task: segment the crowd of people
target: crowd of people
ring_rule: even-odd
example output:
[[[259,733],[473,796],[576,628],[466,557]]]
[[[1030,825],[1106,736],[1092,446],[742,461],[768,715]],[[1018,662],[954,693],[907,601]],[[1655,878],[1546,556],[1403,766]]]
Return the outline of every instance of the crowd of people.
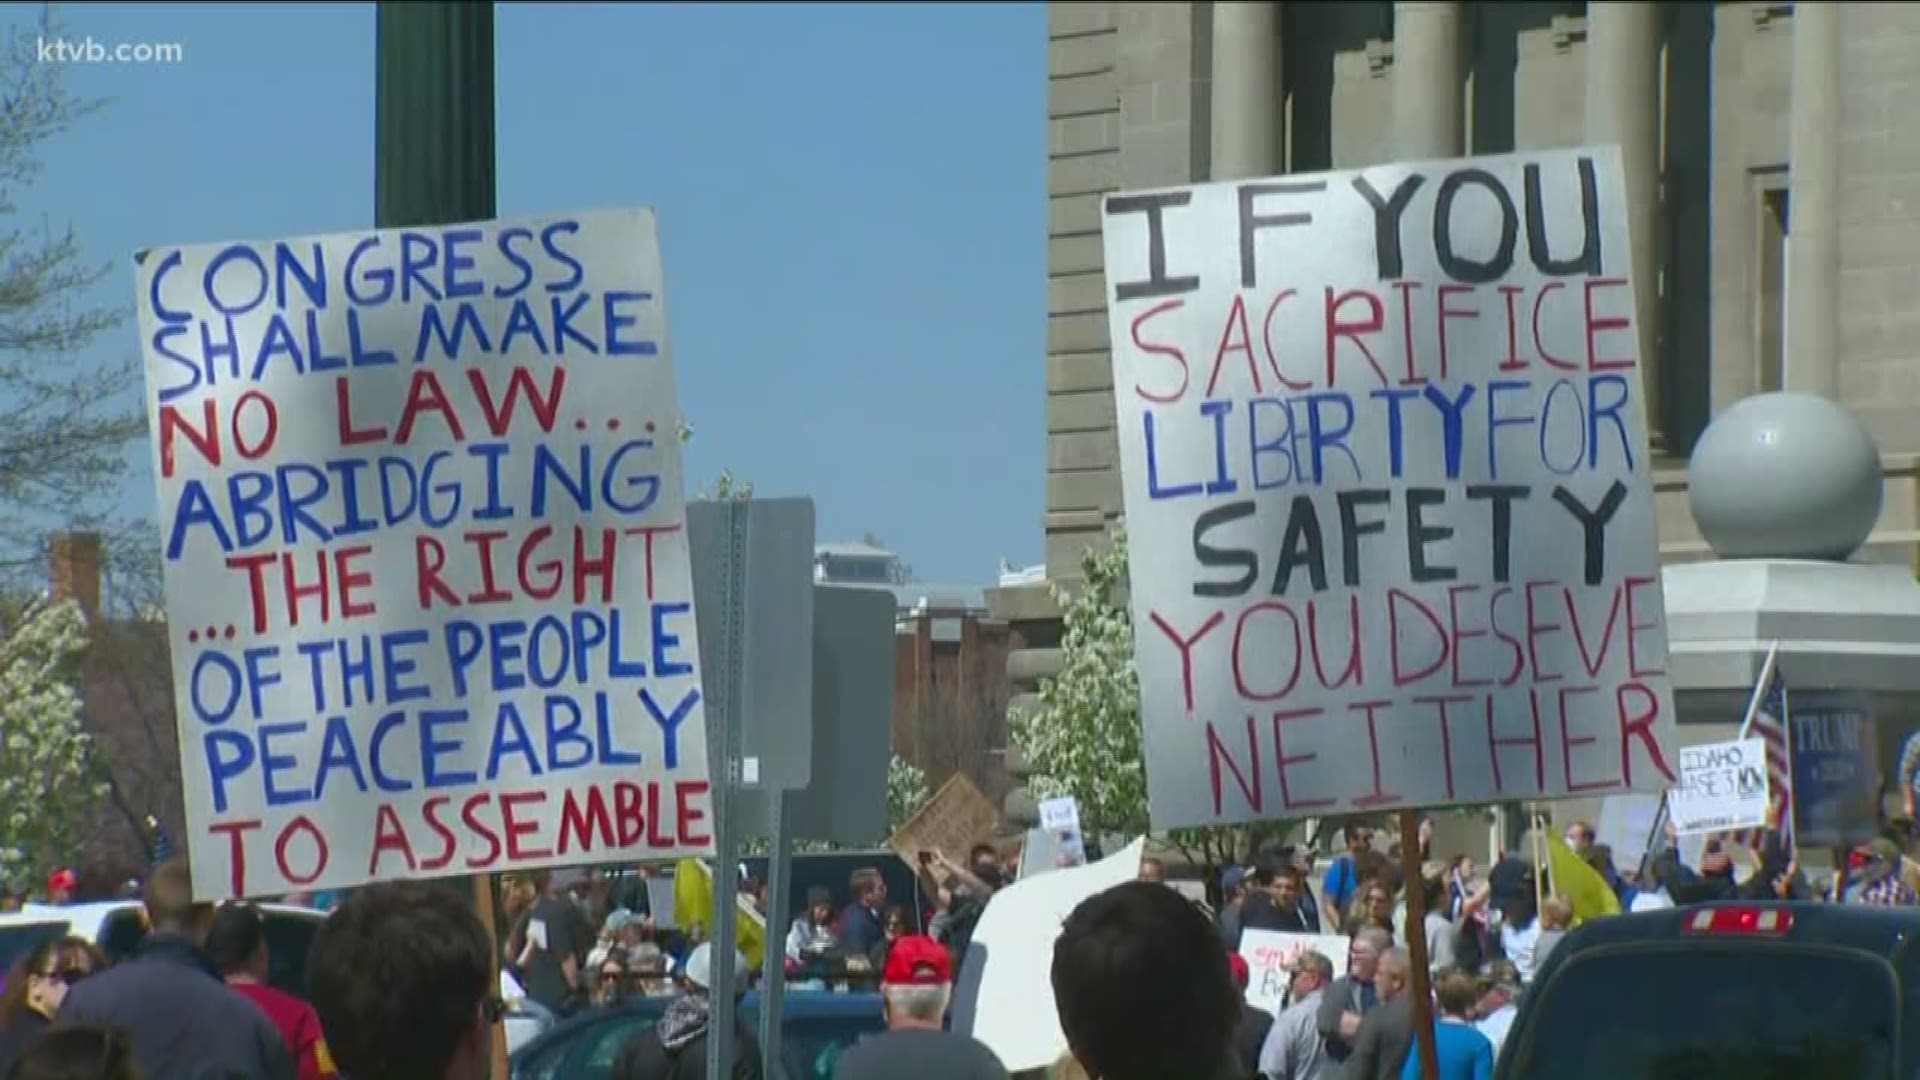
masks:
[[[310,1002],[268,986],[269,944],[261,911],[249,903],[196,903],[185,862],[170,858],[140,884],[145,940],[134,956],[112,964],[93,943],[73,936],[44,939],[16,960],[0,997],[0,1076],[34,1080],[86,1076],[114,1080],[482,1077],[493,1030],[514,996],[555,1017],[645,993],[666,999],[658,1021],[617,1049],[616,1080],[673,1080],[703,1076],[712,1031],[711,995],[720,958],[709,943],[652,912],[645,874],[527,873],[504,881],[504,932],[495,940],[459,895],[428,884],[371,885],[339,899],[318,932],[307,965]],[[1321,860],[1305,845],[1270,844],[1220,875],[1214,903],[1199,904],[1169,886],[1160,860],[1144,859],[1138,880],[1085,900],[1064,923],[1052,960],[1053,1004],[1071,1051],[1044,1074],[1049,1080],[1382,1080],[1416,1077],[1411,933],[1424,948],[1441,1080],[1487,1080],[1524,994],[1565,931],[1584,914],[1524,858],[1502,857],[1483,873],[1470,857],[1434,858],[1429,826],[1414,836],[1420,880],[1402,881],[1400,840],[1379,849],[1373,829],[1358,821],[1343,827],[1341,852]],[[853,871],[842,896],[815,885],[785,931],[768,939],[798,984],[878,986],[887,1030],[822,1063],[821,1077],[998,1080],[1009,1074],[986,1046],[946,1029],[953,984],[983,910],[1014,876],[1004,853],[983,843],[959,860],[931,851],[919,858],[914,903],[896,903],[878,866]],[[1811,881],[1776,830],[1748,850],[1711,838],[1690,861],[1671,834],[1638,867],[1620,868],[1586,823],[1572,822],[1560,839],[1610,893],[1609,912],[1731,898],[1838,899],[1861,904],[1916,904],[1915,868],[1890,835],[1845,854],[1834,882]],[[1244,935],[1261,930],[1344,937],[1344,956],[1305,948],[1290,955],[1284,998],[1273,1012],[1249,1003]],[[737,1080],[760,1078],[760,1055],[751,1031],[729,1032]],[[73,883],[65,871],[48,881],[50,901],[70,899]],[[742,873],[742,899],[764,906],[764,885]],[[754,984],[745,956],[734,955],[736,993]],[[1409,928],[1408,889],[1419,889],[1420,925]]]

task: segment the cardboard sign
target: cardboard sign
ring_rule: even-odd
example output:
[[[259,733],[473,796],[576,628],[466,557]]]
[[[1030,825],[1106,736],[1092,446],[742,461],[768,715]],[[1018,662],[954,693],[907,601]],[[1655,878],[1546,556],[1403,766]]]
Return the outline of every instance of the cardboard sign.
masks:
[[[642,210],[144,251],[137,276],[194,890],[202,899],[340,889],[373,881],[674,857],[711,852],[705,725],[683,506],[676,405],[655,218]]]
[[[1344,935],[1307,934],[1261,930],[1244,930],[1241,939],[1240,954],[1250,967],[1250,981],[1244,1000],[1277,1016],[1287,1003],[1286,997],[1290,983],[1290,966],[1303,951],[1316,951],[1331,961],[1335,978],[1347,974],[1350,939]]]
[[[930,800],[889,838],[887,846],[911,866],[918,866],[920,852],[940,852],[957,861],[965,859],[970,848],[992,836],[999,826],[1000,812],[963,774],[955,773]]]
[[[1682,747],[1679,751],[1680,771],[1678,781],[1668,795],[1668,805],[1676,833],[1686,835],[1765,826],[1770,803],[1770,788],[1764,739],[1750,739]]]
[[[1109,195],[1104,206],[1104,244],[1150,812],[1155,829],[1662,789],[1673,781],[1672,705],[1631,281],[1625,191],[1614,149],[1552,151]]]

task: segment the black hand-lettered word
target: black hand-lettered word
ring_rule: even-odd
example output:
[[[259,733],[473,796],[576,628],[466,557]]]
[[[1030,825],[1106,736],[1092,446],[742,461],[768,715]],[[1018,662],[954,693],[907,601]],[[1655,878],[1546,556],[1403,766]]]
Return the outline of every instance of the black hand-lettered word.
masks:
[[[1522,167],[1522,210],[1500,176],[1472,165],[1446,172],[1437,183],[1430,210],[1431,240],[1436,261],[1446,277],[1465,284],[1483,284],[1501,279],[1513,269],[1522,228],[1526,235],[1527,259],[1539,273],[1551,277],[1596,276],[1602,272],[1603,254],[1599,220],[1599,190],[1593,160],[1583,156],[1577,160],[1582,235],[1577,256],[1556,255],[1549,228],[1541,164],[1529,163]],[[1353,176],[1348,190],[1330,189],[1325,180],[1237,184],[1238,213],[1239,288],[1258,286],[1257,239],[1262,231],[1313,227],[1316,208],[1332,198],[1356,197],[1364,200],[1374,215],[1376,272],[1380,281],[1399,279],[1405,274],[1403,218],[1429,177],[1420,173],[1405,174],[1391,192],[1382,192],[1364,173]],[[1116,301],[1175,296],[1199,290],[1202,283],[1199,274],[1174,274],[1167,265],[1166,216],[1191,205],[1192,190],[1182,190],[1109,197],[1104,208],[1107,217],[1142,214],[1148,233],[1147,278],[1114,283]],[[1463,251],[1455,235],[1457,207],[1472,192],[1492,201],[1499,211],[1500,232],[1492,251],[1480,256]]]
[[[1232,598],[1249,594],[1261,577],[1262,555],[1253,548],[1216,543],[1209,535],[1214,530],[1257,516],[1260,504],[1251,499],[1215,506],[1195,516],[1192,535],[1193,558],[1202,569],[1239,571],[1232,577],[1197,578],[1191,589],[1195,597]],[[1400,493],[1399,514],[1407,567],[1405,580],[1415,584],[1457,580],[1458,567],[1438,561],[1436,551],[1454,538],[1455,526],[1446,520],[1453,488],[1409,488]],[[1268,590],[1272,596],[1288,595],[1295,573],[1304,570],[1314,593],[1329,589],[1326,526],[1322,524],[1320,507],[1327,495],[1299,494],[1287,503],[1283,530],[1263,529],[1263,534],[1281,533]],[[1334,495],[1342,579],[1349,589],[1372,583],[1362,581],[1363,540],[1387,533],[1395,492],[1384,489],[1346,489]],[[1584,552],[1584,584],[1595,587],[1606,579],[1605,527],[1625,502],[1626,486],[1616,479],[1596,507],[1589,508],[1565,487],[1554,487],[1551,501],[1566,510],[1580,527]],[[1509,582],[1514,502],[1529,500],[1531,489],[1520,485],[1468,485],[1463,491],[1466,502],[1487,504],[1490,572],[1495,583]]]

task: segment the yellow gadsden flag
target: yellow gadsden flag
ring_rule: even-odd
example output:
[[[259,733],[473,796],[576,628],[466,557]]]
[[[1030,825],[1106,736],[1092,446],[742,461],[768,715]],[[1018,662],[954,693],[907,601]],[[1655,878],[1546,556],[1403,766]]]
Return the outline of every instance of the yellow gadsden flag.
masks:
[[[1620,906],[1617,896],[1601,875],[1568,847],[1559,835],[1550,830],[1545,833],[1553,893],[1566,901],[1573,910],[1573,921],[1575,925],[1594,917],[1620,913]]]
[[[701,859],[681,859],[676,865],[674,879],[674,916],[676,926],[683,930],[700,929],[709,936],[713,898],[713,877],[711,869]],[[743,898],[737,900],[736,935],[738,948],[752,968],[759,969],[764,954],[766,934],[764,918]]]

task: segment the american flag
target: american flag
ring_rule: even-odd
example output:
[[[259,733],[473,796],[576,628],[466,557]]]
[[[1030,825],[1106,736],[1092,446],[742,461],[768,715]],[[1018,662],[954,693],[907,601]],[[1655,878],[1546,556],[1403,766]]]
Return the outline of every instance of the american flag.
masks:
[[[152,845],[151,864],[155,867],[173,856],[173,846],[169,836],[157,817],[149,814],[145,819],[152,836]]]
[[[1741,739],[1760,738],[1765,744],[1771,798],[1780,808],[1779,834],[1784,856],[1791,859],[1794,849],[1793,824],[1793,787],[1789,743],[1790,707],[1787,689],[1778,664],[1769,664],[1771,673],[1763,696],[1740,734]],[[1761,851],[1766,838],[1766,829],[1756,828],[1735,835],[1734,839],[1757,852]]]

